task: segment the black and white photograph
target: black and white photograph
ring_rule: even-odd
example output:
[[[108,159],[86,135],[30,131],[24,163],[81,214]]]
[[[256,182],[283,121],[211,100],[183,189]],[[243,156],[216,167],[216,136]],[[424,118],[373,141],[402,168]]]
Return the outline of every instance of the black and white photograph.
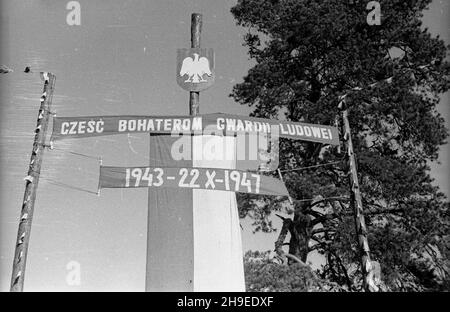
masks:
[[[75,293],[110,292],[172,293],[162,305],[176,311],[239,310],[245,307],[264,312],[281,304],[283,293],[442,293],[450,291],[450,123],[450,1],[439,0],[0,0],[0,292],[52,292]]]

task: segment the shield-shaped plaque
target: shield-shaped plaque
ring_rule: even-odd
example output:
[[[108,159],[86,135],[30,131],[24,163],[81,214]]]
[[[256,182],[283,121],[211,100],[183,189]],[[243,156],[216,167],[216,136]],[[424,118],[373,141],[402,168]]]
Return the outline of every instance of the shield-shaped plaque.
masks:
[[[213,49],[194,48],[188,49],[177,49],[177,73],[176,71],[177,82],[179,86],[188,91],[198,92],[206,89],[213,84],[215,79],[214,60],[214,53]]]

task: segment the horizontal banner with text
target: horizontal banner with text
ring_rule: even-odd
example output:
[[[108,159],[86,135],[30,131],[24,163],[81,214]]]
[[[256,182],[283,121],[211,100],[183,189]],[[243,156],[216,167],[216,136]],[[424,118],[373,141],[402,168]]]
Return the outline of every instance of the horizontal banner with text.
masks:
[[[99,189],[106,188],[138,188],[136,187],[182,188],[229,191],[256,194],[267,195],[288,196],[288,192],[284,183],[280,180],[270,177],[254,173],[229,169],[195,168],[139,167],[124,167],[100,166]]]
[[[74,117],[54,117],[52,141],[67,138],[78,138],[129,133],[138,133],[181,134],[204,134],[227,135],[246,133],[270,134],[288,138],[334,145],[339,145],[338,129],[336,127],[298,122],[284,121],[216,113],[196,116],[96,116]]]

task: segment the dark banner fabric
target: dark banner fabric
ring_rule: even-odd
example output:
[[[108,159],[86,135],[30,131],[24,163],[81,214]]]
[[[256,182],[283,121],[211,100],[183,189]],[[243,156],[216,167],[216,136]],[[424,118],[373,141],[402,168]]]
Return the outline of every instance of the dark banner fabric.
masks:
[[[87,116],[83,117],[55,117],[53,120],[53,131],[51,141],[67,138],[80,138],[119,134],[128,133],[136,133],[143,132],[159,134],[166,133],[164,134],[192,133],[197,131],[202,132],[202,117],[180,116]]]
[[[146,291],[181,291],[192,292],[194,288],[194,252],[193,211],[193,191],[187,188],[174,190],[170,188],[148,188],[148,224],[146,278]],[[149,165],[157,167],[170,166],[174,167],[179,166],[187,167],[192,166],[192,160],[183,160],[173,161],[170,151],[173,143],[176,139],[166,135],[150,135],[150,161]]]
[[[180,168],[160,167],[119,167],[101,166],[99,188],[125,188],[146,187],[188,189],[197,189],[229,191],[265,195],[271,195],[288,196],[287,190],[283,182],[277,179],[254,173],[229,169],[184,167]]]
[[[277,135],[281,137],[333,145],[339,145],[339,138],[338,129],[332,126],[257,118],[217,113],[198,116],[99,116],[73,117],[54,117],[52,141],[68,138],[79,138],[129,133],[135,133],[144,132],[160,134],[197,134],[232,135],[249,133]]]

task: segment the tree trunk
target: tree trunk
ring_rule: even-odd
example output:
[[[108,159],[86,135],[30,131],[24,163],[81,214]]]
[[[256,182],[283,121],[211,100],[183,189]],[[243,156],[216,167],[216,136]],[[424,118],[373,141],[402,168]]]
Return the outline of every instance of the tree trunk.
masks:
[[[311,217],[307,214],[304,213],[298,208],[295,214],[293,222],[290,224],[289,231],[291,235],[289,246],[289,253],[296,256],[301,260],[306,263],[308,252],[309,252],[308,245],[310,239],[310,235],[312,228],[311,221]]]

